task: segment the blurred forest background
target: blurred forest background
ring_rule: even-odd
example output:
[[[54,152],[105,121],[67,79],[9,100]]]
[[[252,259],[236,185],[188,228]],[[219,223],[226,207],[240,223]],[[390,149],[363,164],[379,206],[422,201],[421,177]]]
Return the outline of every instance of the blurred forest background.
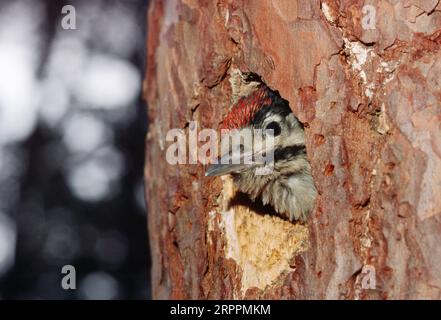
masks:
[[[105,0],[81,1],[27,0],[14,1],[0,0],[0,299],[145,299],[150,297],[149,258],[143,183],[144,139],[146,128],[145,106],[141,99],[141,83],[144,69],[146,0]],[[77,290],[65,290],[61,288],[61,267],[69,264],[76,268]],[[60,22],[63,16],[60,9],[68,3],[76,8],[76,30],[63,30]]]

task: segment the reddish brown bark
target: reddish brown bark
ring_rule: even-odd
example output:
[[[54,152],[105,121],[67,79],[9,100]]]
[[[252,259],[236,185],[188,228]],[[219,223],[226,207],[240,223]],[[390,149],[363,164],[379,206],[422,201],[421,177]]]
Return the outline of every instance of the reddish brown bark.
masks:
[[[145,89],[149,110],[149,131],[147,139],[146,180],[152,261],[153,297],[158,298],[287,298],[291,299],[352,298],[440,298],[441,274],[441,131],[441,6],[437,0],[370,1],[376,11],[375,29],[365,30],[362,25],[364,0],[320,1],[313,0],[213,1],[182,0],[152,1],[149,8],[148,61]],[[174,128],[188,129],[187,124],[194,119],[201,128],[217,128],[231,105],[232,93],[229,78],[233,70],[256,72],[273,89],[278,90],[306,126],[307,149],[319,195],[314,212],[306,225],[292,224],[275,217],[258,215],[245,205],[225,206],[234,193],[231,181],[204,177],[203,165],[169,165],[165,160],[167,130]],[[376,289],[362,289],[363,269],[367,264],[375,269]]]

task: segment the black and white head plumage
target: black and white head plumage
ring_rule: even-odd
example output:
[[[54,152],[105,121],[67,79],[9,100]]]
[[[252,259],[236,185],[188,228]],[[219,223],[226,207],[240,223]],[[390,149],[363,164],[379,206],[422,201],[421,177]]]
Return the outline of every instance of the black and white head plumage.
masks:
[[[207,175],[216,175],[231,174],[239,191],[248,194],[252,200],[261,199],[262,203],[271,205],[279,215],[293,221],[298,220],[305,221],[313,208],[317,191],[312,180],[310,165],[306,156],[305,138],[303,125],[295,116],[289,106],[288,102],[280,97],[279,93],[270,89],[262,83],[258,88],[247,96],[240,99],[225,118],[222,128],[242,130],[249,129],[272,129],[274,140],[274,169],[264,175],[256,174],[256,169],[259,169],[259,165],[239,166],[212,165],[207,171]]]

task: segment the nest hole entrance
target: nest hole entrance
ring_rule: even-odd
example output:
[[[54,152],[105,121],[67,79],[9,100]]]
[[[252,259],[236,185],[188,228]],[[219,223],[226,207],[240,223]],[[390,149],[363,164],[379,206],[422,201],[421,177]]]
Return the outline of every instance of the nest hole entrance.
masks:
[[[248,289],[255,288],[263,290],[270,286],[276,286],[282,284],[287,275],[295,268],[293,262],[296,256],[308,250],[309,246],[309,230],[306,224],[296,221],[292,222],[278,214],[271,205],[264,205],[260,199],[252,200],[247,194],[237,191],[231,176],[222,177],[223,187],[220,204],[221,211],[214,215],[210,215],[210,223],[215,222],[222,231],[225,242],[225,256],[235,261],[241,275],[241,289],[237,296],[243,296]],[[230,80],[232,91],[232,103],[236,102],[242,97],[249,95],[256,87],[256,83],[264,83],[259,75],[252,73],[243,73],[238,69],[231,67],[230,72]]]

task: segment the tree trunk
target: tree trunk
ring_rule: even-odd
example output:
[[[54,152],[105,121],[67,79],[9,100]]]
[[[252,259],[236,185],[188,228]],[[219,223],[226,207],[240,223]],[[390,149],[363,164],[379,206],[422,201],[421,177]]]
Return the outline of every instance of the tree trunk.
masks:
[[[441,5],[438,0],[369,1],[355,0],[260,0],[244,1],[152,0],[149,8],[147,68],[145,86],[149,118],[145,174],[152,261],[153,298],[216,299],[220,298],[351,299],[440,298],[441,290],[441,117]],[[279,91],[305,126],[308,155],[319,194],[314,209],[307,223],[291,223],[275,216],[258,214],[250,203],[229,201],[236,195],[230,179],[204,177],[205,166],[201,164],[171,165],[166,160],[168,130],[179,127],[188,135],[193,128],[190,121],[197,121],[198,128],[217,128],[233,103],[230,76],[238,70],[255,72],[271,88]]]

